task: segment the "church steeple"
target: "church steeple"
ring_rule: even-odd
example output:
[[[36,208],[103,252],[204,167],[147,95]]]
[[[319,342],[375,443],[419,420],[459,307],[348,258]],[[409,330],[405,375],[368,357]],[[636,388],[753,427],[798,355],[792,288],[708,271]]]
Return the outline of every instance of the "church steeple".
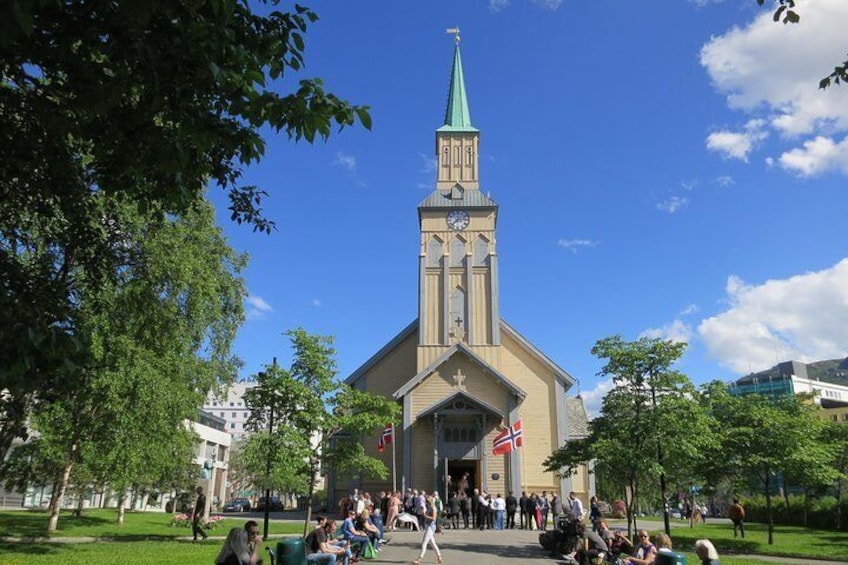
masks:
[[[437,190],[452,190],[458,185],[465,189],[479,189],[478,160],[479,130],[472,126],[458,41],[455,49],[444,124],[436,130],[436,151],[438,164]]]
[[[444,124],[436,131],[469,132],[477,132],[478,130],[472,126],[469,109],[465,86],[459,44],[455,46],[454,58]]]

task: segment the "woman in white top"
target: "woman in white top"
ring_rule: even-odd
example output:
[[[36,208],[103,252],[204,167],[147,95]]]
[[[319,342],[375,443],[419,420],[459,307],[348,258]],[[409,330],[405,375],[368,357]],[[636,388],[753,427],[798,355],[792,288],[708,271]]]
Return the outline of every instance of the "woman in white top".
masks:
[[[441,554],[435,540],[436,524],[437,514],[436,512],[435,501],[432,495],[428,495],[425,500],[424,525],[424,537],[422,541],[421,550],[418,558],[412,561],[414,565],[419,565],[426,552],[428,543],[432,544],[433,548],[437,555],[437,564],[443,563]]]

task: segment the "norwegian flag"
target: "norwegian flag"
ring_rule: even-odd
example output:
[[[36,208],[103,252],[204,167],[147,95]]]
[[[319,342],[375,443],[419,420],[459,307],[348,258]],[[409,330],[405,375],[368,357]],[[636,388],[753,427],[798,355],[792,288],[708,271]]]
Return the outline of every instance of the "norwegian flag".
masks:
[[[386,425],[380,436],[378,440],[378,451],[382,453],[385,449],[385,445],[392,442],[393,432],[393,424],[386,424]]]
[[[521,420],[519,419],[516,423],[505,430],[495,437],[493,444],[493,453],[496,455],[503,455],[519,448],[523,446],[523,433],[521,427]]]

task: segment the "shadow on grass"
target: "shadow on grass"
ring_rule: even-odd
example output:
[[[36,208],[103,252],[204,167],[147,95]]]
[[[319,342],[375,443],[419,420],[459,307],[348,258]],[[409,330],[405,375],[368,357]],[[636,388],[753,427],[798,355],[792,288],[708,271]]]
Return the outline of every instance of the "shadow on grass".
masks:
[[[21,542],[10,543],[6,542],[0,542],[0,554],[21,553],[32,555],[43,555],[60,556],[68,552],[68,547],[64,544],[46,544],[42,543],[38,544],[25,543]]]
[[[47,515],[42,511],[20,511],[0,516],[0,529],[6,536],[33,538],[47,536]],[[99,527],[110,522],[106,518],[85,515],[78,517],[63,515],[59,521],[59,528],[54,535],[61,536],[63,532],[77,528]]]

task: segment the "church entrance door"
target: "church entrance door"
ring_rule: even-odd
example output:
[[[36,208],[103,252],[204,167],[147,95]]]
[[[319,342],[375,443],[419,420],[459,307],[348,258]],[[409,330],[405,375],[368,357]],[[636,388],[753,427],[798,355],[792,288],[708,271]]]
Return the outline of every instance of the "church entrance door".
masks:
[[[451,478],[451,483],[449,490],[458,492],[462,483],[463,476],[467,474],[467,486],[466,495],[471,496],[474,488],[479,488],[479,469],[480,465],[478,460],[448,460],[448,474]]]

